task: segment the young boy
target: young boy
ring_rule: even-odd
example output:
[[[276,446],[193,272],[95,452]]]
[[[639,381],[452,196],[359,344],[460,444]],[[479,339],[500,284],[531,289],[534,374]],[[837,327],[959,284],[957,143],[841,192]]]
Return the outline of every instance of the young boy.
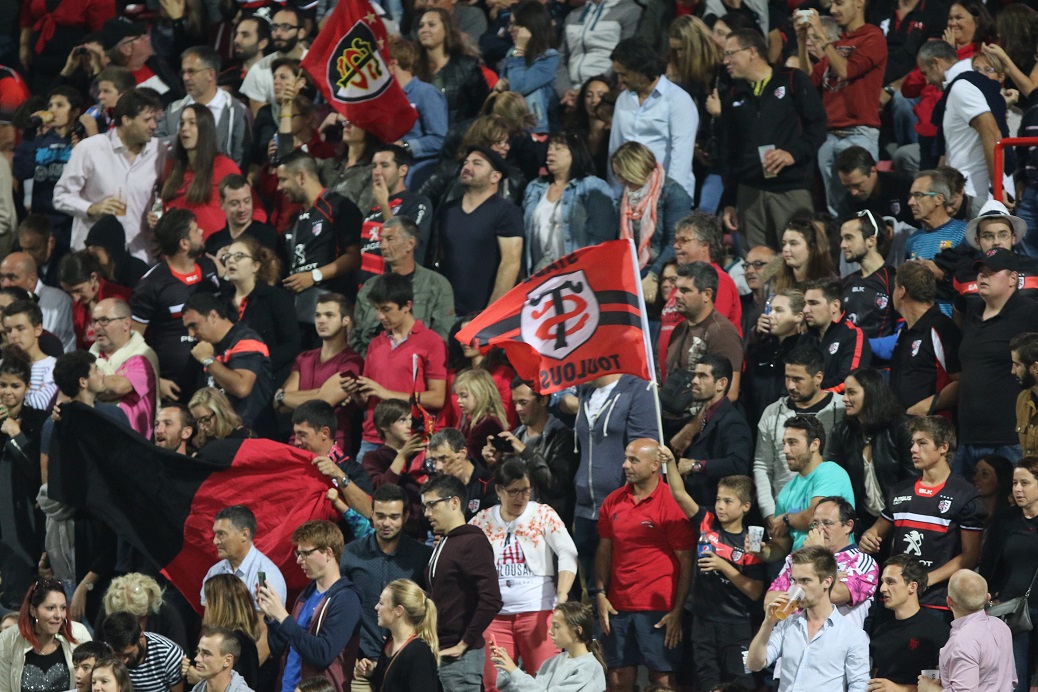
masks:
[[[424,513],[420,499],[420,485],[427,478],[422,464],[423,458],[416,458],[423,451],[425,442],[421,436],[412,433],[411,404],[401,399],[389,399],[377,403],[373,413],[373,422],[383,445],[367,453],[361,460],[363,468],[370,475],[374,488],[389,484],[401,486],[408,498],[410,517],[405,532],[414,537],[424,536],[422,528]]]
[[[113,655],[111,649],[107,644],[97,641],[87,641],[77,646],[73,651],[72,657],[74,669],[75,692],[89,692],[91,688],[91,672],[98,661]]]
[[[688,493],[679,473],[676,460],[670,450],[661,445],[660,458],[665,462],[672,496],[699,531],[699,551],[692,593],[691,655],[684,658],[695,662],[695,689],[712,690],[729,681],[753,689],[753,679],[744,666],[743,653],[747,651],[753,635],[749,614],[762,594],[766,574],[763,560],[744,550],[746,530],[742,520],[752,506],[753,482],[747,475],[728,476],[719,480],[714,512],[698,505]]]

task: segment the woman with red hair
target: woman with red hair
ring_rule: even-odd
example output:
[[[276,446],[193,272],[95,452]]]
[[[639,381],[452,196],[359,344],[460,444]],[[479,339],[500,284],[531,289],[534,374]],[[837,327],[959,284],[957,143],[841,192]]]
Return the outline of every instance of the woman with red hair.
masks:
[[[72,652],[75,644],[92,639],[83,624],[70,621],[67,616],[67,599],[62,583],[55,580],[37,579],[30,588],[21,605],[17,627],[12,627],[0,633],[0,689],[14,691],[61,692],[75,688]]]

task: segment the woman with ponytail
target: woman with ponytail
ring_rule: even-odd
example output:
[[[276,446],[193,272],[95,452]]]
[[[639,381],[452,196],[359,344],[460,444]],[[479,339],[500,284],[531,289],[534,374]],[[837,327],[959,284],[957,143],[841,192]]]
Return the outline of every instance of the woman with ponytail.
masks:
[[[384,589],[376,606],[379,626],[388,629],[390,633],[381,656],[377,663],[368,659],[357,660],[354,676],[366,678],[373,689],[383,692],[440,692],[437,670],[439,662],[439,644],[437,634],[437,610],[435,604],[415,582],[405,579],[399,579],[392,582]]]
[[[553,643],[563,652],[544,661],[535,677],[523,672],[510,657],[504,648],[490,646],[490,658],[500,670],[497,680],[497,687],[504,692],[604,692],[606,688],[606,666],[600,646],[593,638],[593,615],[590,606],[574,601],[559,604],[554,610],[550,632]]]

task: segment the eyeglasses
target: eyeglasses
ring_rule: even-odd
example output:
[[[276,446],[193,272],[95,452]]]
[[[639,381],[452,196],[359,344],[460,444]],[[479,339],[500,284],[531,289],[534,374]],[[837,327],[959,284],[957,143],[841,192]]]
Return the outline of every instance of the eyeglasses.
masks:
[[[128,319],[130,316],[124,316],[122,317],[118,317],[108,318],[104,317],[98,318],[94,318],[90,320],[91,325],[99,326],[103,328],[107,328],[111,322],[119,320]]]
[[[979,240],[992,241],[1007,241],[1012,239],[1013,233],[1009,231],[1002,231],[997,233],[987,232],[982,232],[978,234]]]
[[[924,192],[920,192],[914,191],[909,193],[909,197],[913,199],[919,200],[926,197],[933,197],[940,193],[932,191]]]
[[[215,414],[209,414],[211,415],[196,417],[195,420],[198,425],[202,427],[208,427],[214,423],[215,419]]]
[[[293,25],[285,23],[272,23],[271,26],[272,31],[290,32],[299,28],[297,25]]]
[[[305,550],[294,549],[293,552],[297,559],[306,559],[310,557],[313,553],[320,549],[315,547],[311,549]]]
[[[442,498],[422,503],[422,505],[424,512],[428,512],[432,510],[435,505],[451,500],[453,496]]]
[[[195,69],[181,69],[181,76],[187,76],[191,77],[198,73],[207,71],[214,68],[199,68]]]
[[[736,49],[724,51],[722,54],[723,58],[730,58],[739,52],[749,50],[750,47],[744,47]]]
[[[246,258],[253,259],[253,257],[246,254],[242,252],[236,252],[234,253],[226,253],[220,256],[221,263],[225,264],[231,260],[235,261],[236,263]]]
[[[871,224],[871,228],[866,234],[866,230],[863,225],[862,232],[863,238],[871,237],[877,234],[879,229],[877,221],[871,210],[865,209],[865,210],[857,212],[856,216],[860,219],[867,218]]]
[[[993,67],[989,66],[984,67],[985,66],[974,67],[974,71],[975,71],[990,75],[999,73],[1000,72]]]
[[[748,261],[744,262],[745,266],[750,267],[756,270],[759,270],[766,266],[770,262],[765,260],[751,261],[753,262]]]
[[[532,487],[525,487],[527,488],[511,489],[505,489],[505,491],[509,497],[515,499],[521,496],[529,497],[532,496]]]
[[[810,529],[815,529],[820,526],[828,529],[843,523],[830,520],[815,520],[810,523],[809,526]]]

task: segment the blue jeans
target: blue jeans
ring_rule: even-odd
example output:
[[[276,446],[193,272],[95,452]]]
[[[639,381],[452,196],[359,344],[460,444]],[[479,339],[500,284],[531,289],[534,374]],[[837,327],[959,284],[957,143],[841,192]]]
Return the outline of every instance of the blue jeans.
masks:
[[[895,140],[899,146],[918,143],[918,135],[915,129],[918,119],[913,109],[918,103],[920,98],[909,99],[903,96],[898,90],[891,99],[890,108]]]
[[[1030,257],[1038,257],[1038,189],[1026,185],[1016,208],[1016,215],[1027,223],[1027,231],[1021,242],[1021,250]]]
[[[362,463],[365,455],[369,452],[377,450],[382,445],[366,441],[362,441],[357,453],[356,458],[357,463]]]
[[[458,659],[443,659],[437,672],[444,690],[452,692],[481,692],[486,654],[485,648],[467,650]]]
[[[870,127],[860,126],[851,128],[842,128],[838,131],[847,135],[839,137],[834,133],[838,130],[831,130],[818,153],[818,165],[822,176],[829,208],[831,214],[836,215],[836,209],[840,208],[840,202],[847,194],[846,189],[840,184],[833,167],[833,163],[837,154],[853,146],[861,146],[871,153],[875,160],[879,160],[879,129]]]
[[[699,195],[698,211],[709,214],[715,214],[719,208],[724,189],[723,182],[721,176],[715,173],[711,173],[705,177]]]
[[[977,462],[983,457],[989,455],[999,455],[1005,457],[1015,465],[1023,457],[1022,448],[1018,443],[1013,445],[980,446],[972,445],[960,445],[951,466],[952,472],[961,476],[967,480],[971,480]]]
[[[1038,658],[1035,654],[1035,649],[1038,644],[1038,637],[1034,631],[1013,634],[1013,651],[1018,679],[1014,692],[1028,692],[1030,685],[1031,674],[1034,669],[1034,665]],[[1031,606],[1030,611],[1030,616],[1033,624],[1038,624],[1038,608]]]
[[[599,541],[597,522],[593,520],[575,517],[573,528],[573,539],[578,552],[578,562],[584,573],[587,589],[593,589],[595,584],[594,575],[595,556]]]

